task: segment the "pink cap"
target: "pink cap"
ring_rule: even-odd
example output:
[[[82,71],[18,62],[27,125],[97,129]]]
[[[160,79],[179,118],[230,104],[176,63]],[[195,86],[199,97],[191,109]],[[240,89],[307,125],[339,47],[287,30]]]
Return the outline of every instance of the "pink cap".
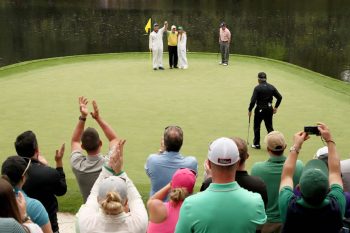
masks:
[[[186,188],[189,193],[191,194],[193,191],[194,186],[196,181],[196,173],[193,171],[187,168],[180,168],[182,169],[178,169],[174,174],[172,178],[171,184],[171,188]]]

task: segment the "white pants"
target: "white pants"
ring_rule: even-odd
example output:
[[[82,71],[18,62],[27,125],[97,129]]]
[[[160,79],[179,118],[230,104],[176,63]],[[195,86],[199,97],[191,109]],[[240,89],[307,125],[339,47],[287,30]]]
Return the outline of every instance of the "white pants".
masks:
[[[186,69],[188,68],[188,65],[186,53],[186,48],[184,48],[182,49],[178,47],[178,58],[179,68]]]
[[[153,67],[154,68],[164,67],[163,66],[162,62],[163,58],[163,48],[154,48],[156,49],[152,49]]]

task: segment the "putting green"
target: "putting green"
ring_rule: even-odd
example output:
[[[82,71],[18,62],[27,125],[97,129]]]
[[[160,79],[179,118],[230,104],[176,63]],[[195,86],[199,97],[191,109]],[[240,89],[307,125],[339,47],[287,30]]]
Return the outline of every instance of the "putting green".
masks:
[[[75,212],[80,205],[81,201],[78,188],[69,164],[70,138],[79,116],[78,103],[78,96],[84,95],[91,100],[95,99],[99,105],[102,117],[111,124],[121,138],[127,139],[125,150],[125,169],[133,180],[143,195],[147,200],[149,188],[149,181],[144,171],[143,165],[148,155],[158,150],[164,127],[168,125],[180,125],[184,131],[184,144],[182,150],[183,154],[196,156],[199,162],[198,184],[202,182],[203,162],[206,157],[208,143],[219,136],[239,136],[246,139],[248,126],[247,108],[253,89],[257,83],[256,75],[260,71],[265,71],[268,76],[268,81],[277,87],[283,96],[283,101],[274,120],[274,128],[283,132],[290,147],[295,132],[303,129],[304,125],[314,125],[318,120],[327,123],[331,128],[340,154],[344,160],[350,155],[348,140],[350,129],[350,85],[286,63],[260,58],[235,55],[231,57],[231,64],[227,67],[219,66],[217,54],[189,54],[189,70],[176,70],[152,71],[149,53],[127,53],[125,54],[112,54],[77,56],[27,62],[0,68],[0,104],[3,110],[0,116],[0,146],[1,150],[0,159],[1,164],[7,156],[15,154],[13,143],[18,134],[31,128],[37,135],[41,153],[54,165],[54,151],[62,143],[66,142],[65,167],[68,185],[68,192],[65,197],[60,198],[60,210]],[[299,156],[304,162],[311,158],[316,150],[323,145],[319,137],[313,136],[304,146]],[[247,163],[248,171],[255,161],[261,161],[267,159],[266,150],[250,150],[250,157]],[[99,128],[90,117],[85,125]],[[262,124],[262,138],[267,134]],[[254,135],[251,126],[250,141]],[[167,54],[163,60],[166,65]],[[107,150],[106,142],[103,151]],[[106,138],[101,136],[105,143]]]

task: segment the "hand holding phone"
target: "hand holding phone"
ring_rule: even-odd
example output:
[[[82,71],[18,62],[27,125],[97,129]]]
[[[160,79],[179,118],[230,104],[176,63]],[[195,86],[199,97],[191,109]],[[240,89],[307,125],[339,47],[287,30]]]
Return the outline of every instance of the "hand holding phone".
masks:
[[[318,126],[305,126],[304,128],[304,132],[308,134],[309,135],[313,135],[320,136],[320,133],[318,129]]]

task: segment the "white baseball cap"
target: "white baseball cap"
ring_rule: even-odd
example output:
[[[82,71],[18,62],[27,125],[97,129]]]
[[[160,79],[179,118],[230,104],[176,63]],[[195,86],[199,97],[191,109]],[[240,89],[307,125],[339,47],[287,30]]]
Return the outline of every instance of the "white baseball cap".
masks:
[[[328,147],[326,146],[323,147],[318,149],[316,153],[315,158],[319,159],[322,158],[328,158]]]
[[[127,197],[127,188],[126,181],[123,179],[117,176],[111,176],[101,181],[99,186],[98,193],[98,198],[100,199],[104,199],[107,195],[108,192],[113,192],[111,191],[117,192],[120,196],[123,202]]]
[[[238,162],[240,158],[239,156],[239,152],[237,146],[233,140],[229,138],[223,137],[221,137],[212,142],[209,147],[208,154],[208,159],[213,163],[220,166],[229,166],[234,164]]]

